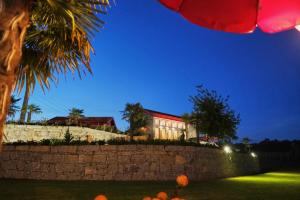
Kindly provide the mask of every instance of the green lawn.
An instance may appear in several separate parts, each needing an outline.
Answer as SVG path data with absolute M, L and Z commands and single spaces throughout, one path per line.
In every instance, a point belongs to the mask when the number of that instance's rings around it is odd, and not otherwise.
M 109 200 L 141 200 L 144 195 L 153 195 L 160 191 L 164 191 L 171 192 L 175 185 L 175 182 L 89 182 L 43 181 L 9 180 L 0 180 L 0 200 L 27 200 L 31 199 L 42 200 L 52 200 L 56 199 L 63 200 L 92 200 L 96 194 L 103 193 L 109 197 Z M 213 181 L 201 182 L 192 182 L 182 193 L 182 197 L 188 200 L 270 200 L 300 200 L 300 172 L 273 172 L 259 175 L 239 177 Z

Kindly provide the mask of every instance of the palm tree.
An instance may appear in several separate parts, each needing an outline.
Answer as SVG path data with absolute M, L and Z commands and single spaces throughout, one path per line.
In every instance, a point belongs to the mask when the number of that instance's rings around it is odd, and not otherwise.
M 75 123 L 77 126 L 79 119 L 80 119 L 84 117 L 84 111 L 83 109 L 73 108 L 69 110 L 69 121 L 70 119 L 69 123 Z
M 27 123 L 28 123 L 32 122 L 31 121 L 32 114 L 38 114 L 42 113 L 42 111 L 39 106 L 38 106 L 34 104 L 29 104 L 31 105 L 28 105 L 27 121 Z
M 8 115 L 9 117 L 14 118 L 15 115 L 18 110 L 19 112 L 20 107 L 19 109 L 19 106 L 16 105 L 19 100 L 20 102 L 20 98 L 14 98 L 16 97 L 12 95 L 11 98 L 11 103 L 9 108 Z
M 50 87 L 50 81 L 55 81 L 56 79 L 49 65 L 47 63 L 43 66 L 34 65 L 34 63 L 27 64 L 23 61 L 18 72 L 18 77 L 17 88 L 20 93 L 25 84 L 25 89 L 23 101 L 21 110 L 20 115 L 20 122 L 23 123 L 25 122 L 26 113 L 28 108 L 29 98 L 35 87 L 37 81 L 43 90 L 51 88 Z M 24 60 L 31 55 L 27 55 L 25 50 L 25 52 L 23 56 Z M 35 53 L 31 53 L 32 56 Z
M 130 125 L 128 131 L 131 140 L 133 140 L 133 136 L 140 133 L 140 129 L 146 126 L 148 123 L 149 116 L 146 113 L 143 107 L 140 103 L 132 103 L 134 104 L 127 103 L 125 107 L 124 111 L 120 112 L 122 113 L 122 119 L 127 121 L 129 124 Z
M 32 59 L 35 67 L 51 67 L 50 75 L 61 73 L 80 71 L 84 65 L 88 71 L 91 71 L 89 64 L 90 60 L 90 53 L 94 51 L 90 42 L 98 28 L 102 26 L 103 22 L 99 18 L 99 13 L 104 14 L 105 8 L 109 2 L 108 0 L 79 0 L 75 1 L 67 0 L 0 0 L 0 69 L 1 73 L 0 78 L 0 142 L 2 141 L 3 127 L 9 107 L 10 101 L 10 95 L 16 82 L 20 79 L 20 74 L 25 74 L 28 68 L 25 61 L 29 61 Z M 28 52 L 31 56 L 24 60 Z

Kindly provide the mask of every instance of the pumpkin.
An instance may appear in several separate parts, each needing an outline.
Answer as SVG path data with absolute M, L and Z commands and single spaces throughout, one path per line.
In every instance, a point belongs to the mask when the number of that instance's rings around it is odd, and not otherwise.
M 157 194 L 157 198 L 161 199 L 162 200 L 167 200 L 168 199 L 168 195 L 164 192 L 160 192 Z
M 177 184 L 181 187 L 186 187 L 188 185 L 189 181 L 187 176 L 185 175 L 182 175 L 178 176 L 176 180 Z
M 171 199 L 172 200 L 184 200 L 178 197 L 176 197 Z
M 97 196 L 96 196 L 94 200 L 108 200 L 105 195 L 99 195 Z

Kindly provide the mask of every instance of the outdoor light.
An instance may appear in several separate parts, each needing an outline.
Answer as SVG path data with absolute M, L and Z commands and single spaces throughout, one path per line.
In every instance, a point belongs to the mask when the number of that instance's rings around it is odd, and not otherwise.
M 251 152 L 250 155 L 254 158 L 258 157 L 257 156 L 254 152 Z
M 300 33 L 300 25 L 299 25 L 295 27 Z
M 228 153 L 232 153 L 232 148 L 231 150 L 230 146 L 226 145 L 225 147 L 224 145 L 224 149 L 225 153 L 230 154 Z

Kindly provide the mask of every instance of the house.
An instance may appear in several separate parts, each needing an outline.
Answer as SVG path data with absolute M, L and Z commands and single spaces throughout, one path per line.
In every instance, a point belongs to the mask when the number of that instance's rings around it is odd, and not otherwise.
M 195 128 L 191 125 L 184 122 L 181 116 L 178 116 L 147 109 L 145 109 L 146 115 L 147 113 L 150 117 L 149 122 L 147 129 L 147 133 L 154 139 L 163 139 L 174 140 L 178 140 L 183 133 L 184 133 L 185 137 L 185 139 L 195 138 L 196 136 L 196 132 Z
M 85 117 L 78 119 L 77 125 L 78 124 L 79 126 L 86 127 L 95 129 L 98 127 L 110 127 L 114 130 L 117 130 L 116 124 L 113 117 Z M 65 126 L 69 124 L 68 122 L 70 121 L 69 117 L 55 117 L 47 121 L 47 123 L 50 125 L 60 125 Z

